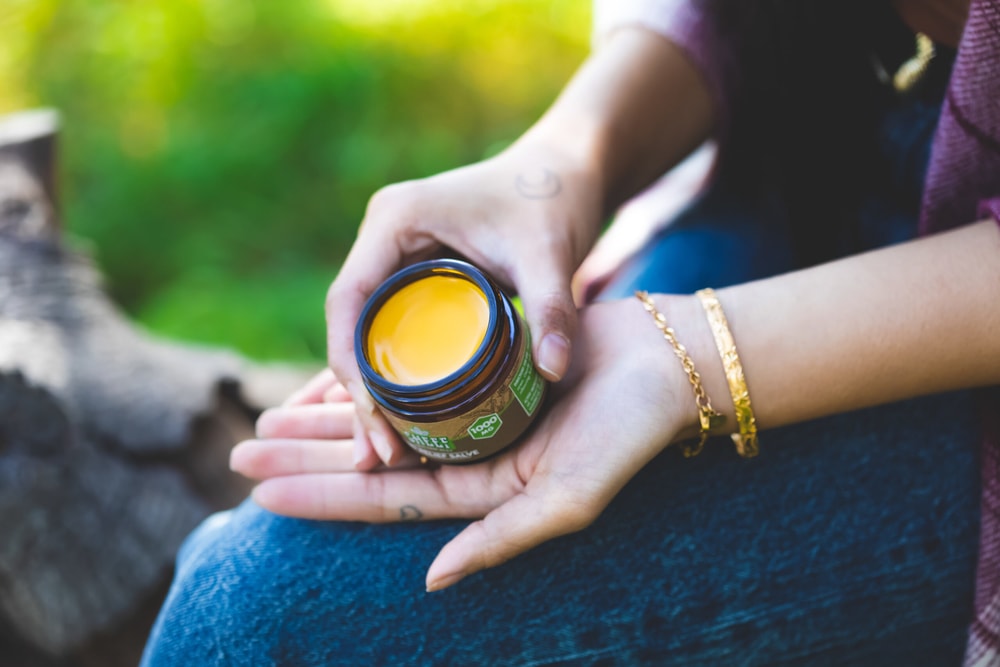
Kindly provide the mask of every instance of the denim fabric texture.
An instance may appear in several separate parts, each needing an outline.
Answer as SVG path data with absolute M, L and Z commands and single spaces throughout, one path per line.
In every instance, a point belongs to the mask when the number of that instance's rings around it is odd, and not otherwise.
M 762 432 L 760 457 L 740 460 L 727 439 L 713 439 L 699 457 L 685 460 L 674 447 L 657 457 L 633 479 L 589 529 L 544 544 L 500 567 L 481 572 L 438 594 L 424 592 L 424 574 L 437 551 L 467 523 L 461 520 L 386 525 L 298 520 L 272 514 L 247 501 L 235 510 L 211 517 L 189 537 L 178 557 L 175 580 L 148 642 L 141 667 L 434 665 L 439 666 L 759 666 L 763 665 L 944 667 L 960 664 L 971 614 L 979 515 L 978 414 L 968 393 L 958 392 L 892 404 Z M 763 212 L 748 210 L 716 188 L 679 217 L 619 277 L 605 297 L 629 296 L 634 288 L 683 293 L 789 270 L 791 250 Z M 904 239 L 915 231 L 915 208 L 898 204 L 896 195 L 872 202 L 864 225 L 872 246 Z M 929 139 L 891 123 L 899 154 L 914 155 L 913 142 Z M 802 391 L 823 378 L 802 378 Z
M 916 400 L 762 433 L 763 454 L 752 460 L 738 459 L 727 439 L 709 443 L 702 456 L 686 460 L 671 448 L 635 477 L 590 529 L 546 543 L 508 563 L 434 594 L 424 593 L 423 575 L 438 549 L 465 524 L 457 521 L 386 525 L 316 522 L 275 516 L 248 501 L 233 512 L 211 518 L 189 538 L 179 557 L 176 578 L 148 644 L 143 666 L 498 665 L 824 665 L 941 667 L 960 664 L 972 602 L 979 497 L 975 413 L 964 394 Z

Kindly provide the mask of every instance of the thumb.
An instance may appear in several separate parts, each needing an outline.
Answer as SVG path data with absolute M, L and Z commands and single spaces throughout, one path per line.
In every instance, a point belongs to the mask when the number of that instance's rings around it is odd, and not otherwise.
M 391 427 L 378 411 L 372 398 L 364 384 L 355 356 L 354 345 L 354 334 L 356 323 L 369 294 L 373 291 L 362 282 L 360 287 L 342 287 L 341 282 L 335 281 L 329 290 L 327 299 L 328 361 L 333 373 L 350 395 L 355 407 L 355 460 L 360 470 L 371 468 L 374 460 L 371 455 L 372 449 L 386 465 L 391 465 L 402 458 L 406 450 L 395 435 Z
M 443 548 L 427 571 L 426 583 L 428 592 L 441 590 L 478 571 L 497 566 L 555 537 L 581 530 L 592 523 L 599 512 L 590 512 L 584 504 L 557 503 L 549 499 L 543 500 L 521 492 L 493 510 L 482 519 L 469 525 Z
M 554 267 L 550 261 L 528 262 L 519 272 L 518 286 L 526 318 L 532 334 L 534 361 L 539 371 L 550 381 L 559 381 L 567 371 L 571 356 L 571 345 L 577 322 L 577 312 L 570 285 L 571 271 L 562 271 L 560 267 Z

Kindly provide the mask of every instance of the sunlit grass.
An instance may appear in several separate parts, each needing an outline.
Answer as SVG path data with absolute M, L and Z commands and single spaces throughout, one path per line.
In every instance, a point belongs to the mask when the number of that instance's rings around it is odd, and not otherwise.
M 323 356 L 322 297 L 352 241 L 369 196 L 385 183 L 427 175 L 473 161 L 500 150 L 539 116 L 587 52 L 590 3 L 561 0 L 368 0 L 145 0 L 0 0 L 0 112 L 44 105 L 58 108 L 64 121 L 61 152 L 65 223 L 71 234 L 92 246 L 114 297 L 128 313 L 151 328 L 171 336 L 233 346 L 253 357 Z

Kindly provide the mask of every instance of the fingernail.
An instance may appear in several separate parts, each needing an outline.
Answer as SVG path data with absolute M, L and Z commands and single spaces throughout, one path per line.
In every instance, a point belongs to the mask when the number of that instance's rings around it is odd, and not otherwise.
M 254 487 L 251 491 L 250 495 L 253 501 L 260 506 L 266 508 L 274 499 L 271 486 L 263 483 Z
M 373 430 L 368 433 L 369 440 L 383 462 L 388 465 L 392 456 L 393 452 L 392 448 L 387 438 L 381 432 Z
M 568 340 L 560 334 L 550 333 L 543 337 L 538 350 L 538 367 L 548 379 L 555 381 L 561 379 L 569 362 L 569 356 L 570 346 Z
M 441 590 L 454 584 L 461 580 L 467 576 L 466 572 L 463 571 L 439 577 L 433 581 L 427 583 L 426 589 L 429 593 Z
M 230 470 L 240 473 L 241 469 L 242 458 L 241 453 L 243 449 L 242 447 L 242 443 L 238 443 L 230 452 L 229 463 Z

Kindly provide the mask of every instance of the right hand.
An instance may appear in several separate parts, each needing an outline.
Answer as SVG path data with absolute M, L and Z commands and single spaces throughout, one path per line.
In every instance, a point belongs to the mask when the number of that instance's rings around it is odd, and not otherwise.
M 350 462 L 351 407 L 330 377 L 303 395 L 326 396 L 326 403 L 292 405 L 266 412 L 259 425 L 261 439 L 241 443 L 232 451 L 231 468 L 260 482 L 252 496 L 262 508 L 284 515 L 319 520 L 380 522 L 466 518 L 476 519 L 443 548 L 427 572 L 427 590 L 439 590 L 476 571 L 498 565 L 546 541 L 583 528 L 595 520 L 626 483 L 669 443 L 698 433 L 698 414 L 688 377 L 643 307 L 634 299 L 621 299 L 592 305 L 582 311 L 572 370 L 549 397 L 545 411 L 523 441 L 491 458 L 466 465 L 419 465 L 414 452 L 399 464 L 373 473 L 361 472 Z M 701 307 L 693 297 L 660 297 L 675 321 L 684 322 L 682 331 L 693 332 L 687 322 L 697 322 L 709 336 Z
M 354 329 L 368 296 L 393 272 L 416 261 L 451 253 L 463 256 L 520 297 L 532 336 L 534 361 L 541 374 L 551 381 L 559 381 L 568 368 L 577 317 L 570 286 L 572 275 L 598 236 L 604 204 L 599 172 L 587 161 L 542 140 L 522 140 L 494 158 L 424 179 L 391 185 L 377 192 L 370 201 L 357 238 L 341 270 L 331 286 L 326 303 L 329 363 L 357 406 L 354 459 L 360 469 L 371 468 L 381 459 L 387 466 L 399 461 L 408 450 L 378 411 L 363 384 L 354 354 Z

